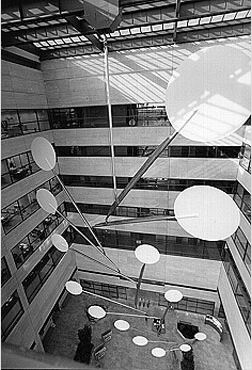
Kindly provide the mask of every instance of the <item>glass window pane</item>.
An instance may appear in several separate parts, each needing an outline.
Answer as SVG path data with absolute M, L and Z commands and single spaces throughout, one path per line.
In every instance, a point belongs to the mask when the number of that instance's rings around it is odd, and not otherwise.
M 4 256 L 3 258 L 2 256 L 1 261 L 1 286 L 2 286 L 9 280 L 11 276 L 9 268 L 7 264 L 7 262 Z

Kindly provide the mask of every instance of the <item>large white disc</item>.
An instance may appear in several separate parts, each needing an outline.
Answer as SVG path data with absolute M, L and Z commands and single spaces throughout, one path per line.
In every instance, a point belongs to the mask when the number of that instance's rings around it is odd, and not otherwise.
M 158 347 L 154 348 L 151 351 L 151 352 L 154 357 L 159 357 L 157 358 L 164 357 L 166 355 L 166 351 L 162 348 Z
M 96 305 L 95 305 L 88 307 L 88 312 L 90 316 L 96 319 L 100 319 L 104 318 L 107 314 L 105 310 L 100 306 Z
M 114 326 L 119 330 L 122 331 L 126 331 L 130 328 L 130 324 L 125 320 L 117 320 L 114 322 Z
M 239 50 L 233 47 L 219 45 L 206 48 L 194 53 L 183 62 L 175 71 L 168 85 L 166 96 L 166 106 L 167 114 L 175 130 L 178 131 L 187 120 L 196 112 L 182 130 L 180 134 L 191 140 L 202 142 L 207 142 L 220 139 L 228 136 L 242 126 L 250 115 L 250 58 Z
M 133 342 L 133 343 L 139 346 L 144 346 L 148 344 L 148 339 L 142 336 L 135 336 L 135 338 L 134 336 L 132 340 Z
M 165 298 L 168 302 L 175 303 L 179 302 L 183 297 L 183 295 L 180 291 L 176 290 L 169 290 L 164 294 Z
M 216 188 L 209 186 L 193 186 L 181 192 L 175 200 L 174 207 L 175 216 L 178 222 L 183 229 L 196 238 L 204 240 L 213 241 L 224 240 L 234 233 L 238 227 L 240 222 L 240 212 L 237 206 L 231 197 L 224 192 Z M 187 215 L 194 214 L 198 215 L 197 217 L 187 218 L 179 218 L 185 214 Z
M 68 244 L 66 240 L 59 234 L 55 233 L 51 238 L 53 244 L 59 251 L 63 252 L 67 252 L 68 250 Z
M 194 336 L 196 340 L 197 338 L 198 341 L 202 341 L 206 339 L 207 338 L 206 334 L 201 332 L 197 332 Z
M 179 349 L 183 352 L 188 352 L 193 348 L 188 344 L 183 344 L 181 345 L 180 345 Z
M 135 250 L 135 255 L 137 259 L 141 262 L 145 264 L 153 264 L 159 261 L 160 255 L 159 251 L 154 246 L 146 244 L 141 244 L 143 245 L 139 245 Z
M 75 295 L 80 295 L 82 293 L 82 289 L 81 285 L 77 282 L 73 281 L 70 281 L 66 282 L 65 286 L 67 291 L 72 294 Z
M 55 214 L 56 211 L 58 206 L 57 203 L 56 199 L 53 194 L 49 193 L 51 192 L 45 189 L 39 189 L 36 194 L 36 198 L 41 208 L 46 211 L 46 212 Z
M 32 141 L 31 148 L 32 155 L 37 165 L 43 170 L 48 171 L 52 170 L 55 166 L 56 162 L 56 156 L 55 151 L 53 147 L 49 141 L 43 137 L 37 137 Z

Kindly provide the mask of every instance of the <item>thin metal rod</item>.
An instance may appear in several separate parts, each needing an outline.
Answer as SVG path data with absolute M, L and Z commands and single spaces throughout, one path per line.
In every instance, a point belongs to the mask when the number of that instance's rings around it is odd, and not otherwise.
M 106 255 L 105 251 L 100 242 L 96 236 L 89 222 L 86 218 L 82 213 L 76 203 L 72 196 L 56 172 L 52 170 L 53 174 L 54 174 L 64 190 L 71 202 L 74 206 L 82 220 L 84 224 L 86 224 L 89 230 L 93 236 L 102 252 Z
M 141 284 L 144 271 L 145 267 L 145 264 L 143 264 L 141 268 L 138 280 L 136 292 L 135 297 L 135 307 L 137 307 L 138 301 L 138 297 L 140 289 Z
M 120 270 L 115 264 L 108 256 L 103 254 L 98 247 L 89 240 L 74 224 L 63 214 L 58 210 L 55 211 L 59 214 L 60 214 L 60 216 L 72 226 L 76 231 L 96 249 L 102 256 L 110 261 L 116 268 L 118 273 L 123 276 L 123 275 Z M 53 206 L 50 204 L 49 204 L 49 205 Z
M 84 253 L 72 247 L 68 248 L 71 250 L 72 250 L 81 255 L 99 264 L 116 273 L 118 273 L 118 271 L 109 266 L 108 266 L 104 263 L 100 261 L 99 261 L 92 257 L 87 255 Z
M 158 319 L 158 317 L 154 316 L 139 315 L 135 314 L 124 313 L 114 312 L 105 312 L 110 315 L 123 316 L 135 317 L 140 318 L 156 319 Z
M 169 137 L 164 140 L 154 151 L 148 158 L 132 178 L 130 181 L 115 200 L 111 206 L 108 213 L 106 217 L 106 223 L 108 219 L 113 213 L 116 208 L 122 201 L 137 182 L 142 176 L 150 167 L 165 149 L 176 137 L 183 129 L 186 125 L 193 117 L 197 112 L 197 110 L 195 110 L 178 131 L 176 131 Z
M 76 248 L 71 247 L 70 249 L 84 256 L 85 257 L 89 258 L 89 259 L 94 261 L 98 263 L 99 264 L 103 265 L 105 267 L 121 276 L 126 279 L 132 283 L 136 284 L 136 282 L 132 279 L 126 275 L 120 272 L 120 273 L 116 270 L 99 261 L 94 258 L 87 255 L 82 252 L 75 249 Z
M 94 225 L 95 228 L 103 227 L 107 227 L 116 225 L 129 224 L 140 223 L 151 222 L 167 220 L 170 221 L 175 221 L 179 219 L 193 218 L 197 218 L 199 216 L 195 214 L 196 215 L 189 215 L 181 216 L 176 218 L 175 216 L 149 216 L 143 217 L 131 218 L 120 220 L 116 220 L 108 222 L 99 223 Z
M 107 105 L 108 109 L 109 125 L 109 134 L 111 153 L 112 174 L 113 182 L 113 187 L 115 201 L 117 198 L 117 188 L 116 184 L 115 165 L 115 159 L 113 141 L 113 134 L 112 115 L 112 111 L 110 97 L 110 90 L 109 71 L 108 50 L 106 35 L 103 43 L 104 51 L 104 65 L 105 75 L 106 89 Z
M 166 324 L 165 323 L 165 318 L 169 309 L 170 309 L 170 308 L 169 304 L 166 308 L 166 309 L 160 321 L 160 323 L 158 329 L 158 335 L 160 335 L 162 329 L 162 325 Z
M 146 314 L 146 312 L 142 310 L 138 309 L 135 308 L 121 303 L 108 298 L 103 296 L 97 295 L 99 294 L 92 293 L 88 291 L 84 290 L 82 290 L 82 292 L 96 297 L 99 298 L 106 300 L 112 303 L 114 303 L 123 307 L 127 308 L 140 312 L 144 314 Z M 149 317 L 147 316 L 146 316 L 147 318 Z
M 118 266 L 105 254 L 99 249 L 97 245 L 96 245 L 88 239 L 88 237 L 79 230 L 65 215 L 58 210 L 55 211 L 60 215 L 60 216 L 64 218 L 64 220 L 68 222 L 72 227 L 75 230 L 90 244 L 105 258 L 109 260 L 116 268 L 119 274 L 120 273 L 121 275 L 121 272 Z M 50 205 L 52 206 L 53 205 L 49 203 L 49 205 Z

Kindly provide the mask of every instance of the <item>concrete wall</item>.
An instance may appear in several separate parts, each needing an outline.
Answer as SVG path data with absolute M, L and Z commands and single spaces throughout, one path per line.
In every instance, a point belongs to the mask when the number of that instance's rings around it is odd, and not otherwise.
M 250 53 L 248 44 L 249 37 L 240 37 L 228 39 L 220 40 L 203 41 L 192 44 L 183 44 L 161 48 L 141 49 L 122 52 L 114 52 L 109 54 L 110 79 L 111 89 L 110 95 L 112 104 L 123 104 L 133 102 L 163 102 L 165 98 L 165 93 L 168 82 L 173 72 L 190 54 L 208 46 L 219 45 L 230 45 L 237 48 L 239 53 L 242 49 L 246 54 Z M 46 91 L 49 107 L 65 107 L 95 105 L 106 105 L 103 59 L 102 55 L 87 56 L 70 59 L 60 60 L 50 60 L 42 62 L 42 69 L 46 87 Z
M 251 341 L 240 312 L 237 305 L 233 292 L 227 277 L 223 266 L 221 266 L 220 273 L 220 277 L 218 285 L 218 289 L 223 306 L 231 333 L 236 350 L 241 366 L 242 370 L 251 370 Z
M 40 109 L 47 108 L 47 101 L 44 82 L 42 72 L 39 70 L 32 68 L 9 62 L 3 60 L 1 64 L 1 74 L 2 96 L 1 102 L 2 106 L 2 109 L 33 109 L 31 108 Z
M 201 158 L 158 158 L 146 172 L 144 173 L 143 178 L 148 177 L 171 178 L 184 179 L 200 179 L 223 180 L 235 180 L 237 175 L 238 159 L 223 159 Z M 60 174 L 73 175 L 108 176 L 112 176 L 112 162 L 110 157 L 59 157 Z M 115 169 L 115 175 L 119 177 L 133 177 L 134 175 L 146 161 L 146 158 L 134 157 L 117 157 L 114 159 Z

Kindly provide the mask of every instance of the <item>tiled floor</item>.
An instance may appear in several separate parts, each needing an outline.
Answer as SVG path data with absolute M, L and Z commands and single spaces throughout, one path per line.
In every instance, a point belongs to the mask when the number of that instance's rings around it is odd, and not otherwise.
M 150 318 L 147 323 L 144 318 L 136 318 L 128 317 L 127 320 L 131 326 L 129 330 L 125 332 L 121 332 L 114 328 L 113 323 L 116 319 L 126 319 L 125 317 L 108 315 L 103 319 L 92 326 L 93 332 L 92 341 L 95 346 L 102 343 L 101 334 L 108 329 L 112 328 L 112 339 L 106 344 L 107 350 L 105 355 L 98 363 L 93 358 L 91 365 L 108 369 L 117 369 L 128 370 L 139 369 L 175 370 L 180 369 L 181 354 L 180 351 L 168 352 L 166 356 L 162 358 L 156 358 L 151 355 L 151 349 L 157 346 L 166 349 L 172 346 L 176 347 L 184 341 L 178 333 L 176 329 L 176 325 L 179 320 L 190 322 L 194 325 L 198 326 L 200 330 L 207 334 L 207 339 L 203 342 L 194 342 L 193 347 L 195 370 L 236 370 L 231 351 L 232 351 L 229 334 L 225 331 L 222 343 L 220 342 L 218 333 L 211 327 L 204 324 L 204 316 L 180 311 L 173 312 L 169 311 L 166 317 L 166 334 L 161 334 L 158 338 L 157 333 L 152 331 L 152 321 Z M 109 311 L 135 313 L 133 311 L 99 299 L 94 299 L 84 294 L 80 296 L 68 296 L 64 306 L 55 319 L 56 327 L 49 330 L 44 341 L 44 347 L 46 352 L 57 355 L 61 355 L 73 359 L 78 343 L 77 331 L 88 323 L 85 311 L 90 304 L 100 304 L 107 306 Z M 160 342 L 158 343 L 152 342 L 143 347 L 139 347 L 132 343 L 132 338 L 137 335 L 142 335 L 147 337 L 151 341 L 165 340 L 170 344 Z M 150 306 L 147 310 L 149 315 L 161 317 L 165 309 L 159 307 L 152 301 Z M 132 302 L 128 302 L 120 301 L 133 306 Z

